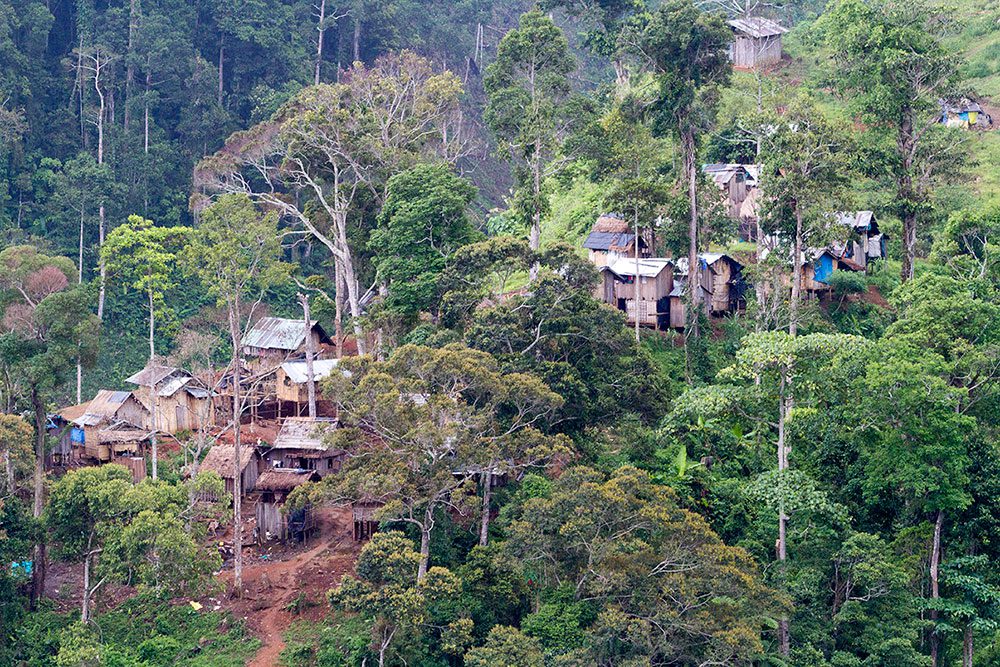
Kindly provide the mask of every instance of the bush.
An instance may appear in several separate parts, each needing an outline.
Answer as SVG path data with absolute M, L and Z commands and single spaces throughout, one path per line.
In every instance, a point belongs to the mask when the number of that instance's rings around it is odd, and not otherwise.
M 851 294 L 859 294 L 865 292 L 867 288 L 867 282 L 865 274 L 856 272 L 842 271 L 834 271 L 827 282 L 832 289 L 835 295 L 842 298 Z

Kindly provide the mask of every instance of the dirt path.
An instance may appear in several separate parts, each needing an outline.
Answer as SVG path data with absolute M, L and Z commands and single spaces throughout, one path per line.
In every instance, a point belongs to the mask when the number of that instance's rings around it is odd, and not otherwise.
M 273 667 L 279 664 L 279 656 L 285 645 L 282 635 L 293 621 L 302 618 L 318 620 L 327 610 L 326 592 L 337 585 L 344 574 L 352 570 L 360 545 L 353 541 L 350 523 L 341 511 L 333 510 L 321 522 L 322 529 L 313 546 L 287 560 L 275 561 L 260 561 L 244 568 L 244 599 L 231 601 L 230 610 L 246 618 L 262 642 L 262 646 L 252 660 L 247 663 L 247 667 Z M 303 604 L 299 616 L 288 608 L 301 594 Z

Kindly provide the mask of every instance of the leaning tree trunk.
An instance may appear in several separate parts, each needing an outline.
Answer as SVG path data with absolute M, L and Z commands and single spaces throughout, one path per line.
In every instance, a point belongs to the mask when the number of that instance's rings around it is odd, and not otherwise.
M 700 275 L 698 260 L 698 217 L 695 159 L 696 153 L 694 133 L 690 130 L 686 130 L 683 135 L 682 140 L 684 171 L 687 182 L 690 214 L 689 221 L 688 277 L 689 300 L 691 307 L 688 315 L 690 334 L 697 338 L 699 334 L 699 325 Z
M 421 537 L 420 546 L 420 558 L 417 578 L 418 582 L 423 580 L 427 574 L 429 562 L 429 547 L 431 534 L 434 522 L 433 513 L 433 505 L 429 505 L 425 511 L 423 522 L 420 526 Z

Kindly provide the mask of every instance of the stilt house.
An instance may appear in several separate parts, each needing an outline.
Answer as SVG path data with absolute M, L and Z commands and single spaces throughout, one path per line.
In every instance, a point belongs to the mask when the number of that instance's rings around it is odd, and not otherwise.
M 673 289 L 673 275 L 674 263 L 671 259 L 654 258 L 640 259 L 637 266 L 636 259 L 616 258 L 613 262 L 601 270 L 600 299 L 626 313 L 627 320 L 634 325 L 637 317 L 640 325 L 664 330 L 669 325 L 669 295 Z
M 590 261 L 599 267 L 607 266 L 617 258 L 635 257 L 636 244 L 638 241 L 640 258 L 648 258 L 651 254 L 648 242 L 641 234 L 637 239 L 632 226 L 626 221 L 614 214 L 605 214 L 598 218 L 582 246 L 587 249 Z
M 124 460 L 144 457 L 150 437 L 150 432 L 141 426 L 148 418 L 148 413 L 131 392 L 102 390 L 88 403 L 62 412 L 69 413 L 71 453 L 71 459 L 83 463 L 120 463 L 133 470 L 133 477 L 145 478 L 145 464 Z
M 314 470 L 321 478 L 339 471 L 347 451 L 332 446 L 329 442 L 329 437 L 338 426 L 337 420 L 329 418 L 290 417 L 285 419 L 274 443 L 264 456 L 268 468 L 280 468 Z

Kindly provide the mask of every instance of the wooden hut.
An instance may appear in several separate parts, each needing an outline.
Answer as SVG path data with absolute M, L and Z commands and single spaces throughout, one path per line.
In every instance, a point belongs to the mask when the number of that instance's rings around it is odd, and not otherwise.
M 674 263 L 671 259 L 655 258 L 640 259 L 637 264 L 636 259 L 617 258 L 601 271 L 602 279 L 599 296 L 604 301 L 626 313 L 627 320 L 634 325 L 638 316 L 640 325 L 662 329 L 667 328 L 669 317 L 668 296 L 673 288 L 673 273 Z
M 138 386 L 133 395 L 141 402 L 148 412 L 148 420 L 142 424 L 145 428 L 173 435 L 181 431 L 195 431 L 214 423 L 214 409 L 210 390 L 190 373 L 182 369 L 161 365 L 148 366 L 125 381 Z
M 218 444 L 211 448 L 199 467 L 199 471 L 214 471 L 224 480 L 227 494 L 230 498 L 234 492 L 235 466 L 235 447 L 230 445 Z M 261 458 L 255 447 L 243 444 L 240 449 L 241 495 L 246 495 L 254 490 L 260 473 L 261 463 Z M 211 498 L 201 498 L 205 500 L 216 500 Z
M 256 370 L 277 368 L 280 364 L 298 354 L 305 352 L 307 337 L 306 328 L 302 319 L 291 319 L 272 317 L 265 317 L 258 320 L 244 337 L 242 342 L 244 355 L 252 367 Z M 332 344 L 331 340 L 323 328 L 314 320 L 311 324 L 308 334 L 312 339 L 314 350 L 319 351 L 321 344 Z
M 344 450 L 333 447 L 328 441 L 329 437 L 338 425 L 337 419 L 328 418 L 290 417 L 285 419 L 272 447 L 263 455 L 268 467 L 314 470 L 322 477 L 339 471 L 346 453 Z
M 289 361 L 281 364 L 277 371 L 276 382 L 276 396 L 278 401 L 294 404 L 295 416 L 299 416 L 308 408 L 308 382 L 307 363 L 303 361 Z M 327 359 L 325 360 L 314 360 L 313 365 L 314 380 L 317 384 L 317 400 L 320 399 L 319 382 L 331 374 L 338 365 L 339 359 Z
M 822 295 L 830 290 L 829 280 L 834 271 L 840 270 L 851 271 L 864 271 L 864 267 L 858 264 L 851 259 L 840 255 L 833 249 L 829 247 L 810 248 L 805 251 L 801 270 L 801 289 L 807 295 Z
M 303 542 L 316 528 L 315 517 L 309 505 L 287 512 L 283 511 L 283 507 L 290 493 L 299 486 L 307 482 L 315 482 L 321 479 L 314 470 L 276 469 L 263 472 L 258 479 L 256 488 L 260 495 L 256 504 L 255 513 L 260 539 L 265 540 L 276 539 L 282 541 L 292 539 Z
M 669 327 L 678 330 L 684 330 L 686 326 L 686 306 L 688 298 L 687 289 L 687 273 L 683 275 L 677 275 L 674 279 L 674 286 L 669 295 Z M 707 316 L 712 295 L 705 289 L 703 285 L 699 285 L 700 293 L 700 302 Z
M 872 211 L 843 211 L 832 214 L 836 224 L 849 230 L 849 236 L 833 245 L 830 249 L 839 257 L 851 260 L 866 271 L 872 261 L 883 259 L 887 256 L 886 249 L 886 243 L 887 237 L 881 233 L 877 220 Z
M 614 214 L 604 214 L 598 218 L 584 242 L 583 247 L 587 249 L 590 261 L 599 267 L 607 266 L 612 260 L 622 257 L 635 257 L 635 250 L 636 236 L 632 227 L 628 222 Z M 651 253 L 647 240 L 640 235 L 638 239 L 640 258 L 648 258 Z
M 754 69 L 779 63 L 782 57 L 782 35 L 789 31 L 774 21 L 761 17 L 742 17 L 728 21 L 734 35 L 729 54 L 735 68 Z
M 71 419 L 70 439 L 73 452 L 70 456 L 80 462 L 105 463 L 120 457 L 143 456 L 150 433 L 141 426 L 148 418 L 148 412 L 131 392 L 102 390 L 82 410 L 82 414 Z M 81 412 L 78 405 L 76 410 L 72 410 L 71 415 Z
M 732 163 L 713 163 L 702 165 L 702 172 L 722 193 L 727 212 L 730 218 L 739 221 L 743 213 L 743 206 L 752 192 L 757 189 L 759 176 L 759 165 L 750 164 L 748 165 Z

